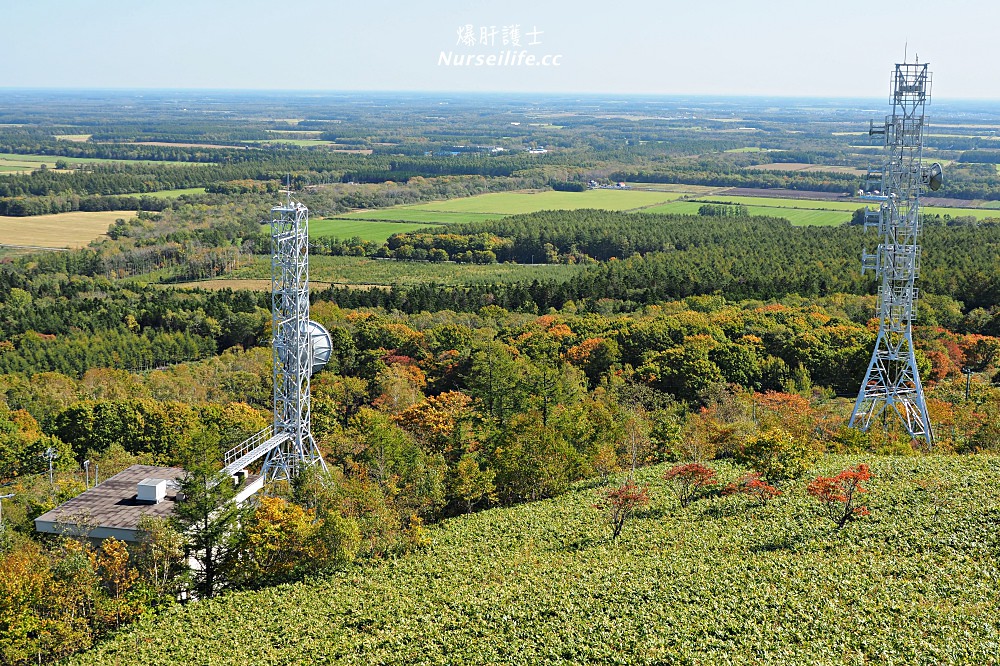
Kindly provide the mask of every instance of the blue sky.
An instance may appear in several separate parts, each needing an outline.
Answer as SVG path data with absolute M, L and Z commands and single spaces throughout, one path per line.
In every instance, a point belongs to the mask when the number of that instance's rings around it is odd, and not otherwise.
M 235 89 L 493 91 L 881 97 L 887 96 L 890 65 L 902 57 L 905 45 L 933 65 L 935 97 L 1000 99 L 1000 78 L 993 73 L 1000 56 L 1000 3 L 938 0 L 889 3 L 789 1 L 739 2 L 720 0 L 601 2 L 582 1 L 426 0 L 397 1 L 289 0 L 274 3 L 255 0 L 0 0 L 5 56 L 0 71 L 0 87 L 228 88 Z M 445 66 L 446 55 L 482 57 L 483 65 Z M 557 58 L 558 66 L 524 65 L 527 56 Z M 487 58 L 515 60 L 523 50 L 522 65 L 490 66 Z M 474 44 L 458 29 L 471 25 Z

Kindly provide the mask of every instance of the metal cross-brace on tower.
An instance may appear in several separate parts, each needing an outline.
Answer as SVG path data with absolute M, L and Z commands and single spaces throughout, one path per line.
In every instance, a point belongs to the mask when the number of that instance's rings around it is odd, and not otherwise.
M 878 291 L 879 327 L 874 350 L 851 416 L 850 426 L 866 430 L 880 418 L 885 422 L 890 411 L 898 417 L 911 437 L 924 439 L 929 447 L 934 441 L 914 351 L 911 325 L 915 318 L 918 294 L 915 283 L 920 267 L 920 247 L 918 243 L 920 228 L 919 199 L 923 186 L 936 191 L 941 185 L 942 173 L 938 163 L 926 168 L 922 166 L 922 139 L 925 123 L 924 109 L 930 99 L 931 77 L 927 63 L 896 63 L 892 84 L 892 112 L 880 126 L 871 121 L 870 136 L 883 138 L 884 160 L 880 167 L 869 169 L 861 199 L 878 202 L 878 209 L 865 208 L 864 228 L 878 228 L 881 243 L 875 253 L 862 252 L 862 272 L 871 269 L 882 278 Z

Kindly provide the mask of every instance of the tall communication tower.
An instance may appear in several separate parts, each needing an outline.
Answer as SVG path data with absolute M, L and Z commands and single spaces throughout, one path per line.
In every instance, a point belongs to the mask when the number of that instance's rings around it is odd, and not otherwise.
M 323 368 L 329 360 L 332 350 L 332 338 L 323 326 L 309 319 L 308 246 L 308 207 L 291 199 L 292 191 L 283 190 L 286 195 L 286 202 L 272 208 L 271 233 L 272 267 L 272 300 L 273 424 L 225 454 L 225 471 L 234 474 L 263 458 L 262 474 L 267 482 L 282 480 L 289 481 L 303 468 L 313 465 L 326 467 L 311 431 L 310 386 L 311 375 Z
M 862 271 L 873 270 L 881 279 L 878 295 L 879 327 L 875 347 L 851 416 L 850 426 L 866 430 L 880 418 L 885 424 L 891 411 L 899 419 L 912 438 L 924 438 L 929 447 L 934 441 L 914 351 L 911 325 L 916 316 L 918 293 L 915 283 L 920 267 L 920 224 L 919 201 L 923 187 L 938 190 L 942 181 L 941 166 L 935 163 L 929 168 L 922 167 L 922 140 L 925 123 L 925 105 L 930 101 L 931 77 L 927 63 L 896 63 L 892 81 L 891 93 L 892 113 L 877 125 L 871 120 L 869 133 L 871 137 L 882 137 L 885 159 L 880 167 L 869 169 L 861 198 L 879 203 L 878 208 L 865 208 L 864 228 L 878 228 L 880 243 L 875 253 L 862 252 Z
M 329 340 L 329 334 L 318 324 L 309 320 L 308 249 L 308 208 L 302 204 L 292 201 L 290 189 L 285 191 L 286 203 L 272 208 L 271 234 L 272 242 L 272 295 L 273 425 L 274 435 L 286 434 L 285 441 L 270 452 L 264 462 L 263 473 L 267 480 L 291 480 L 299 467 L 316 464 L 325 465 L 311 432 L 310 379 L 314 371 L 313 336 L 319 334 Z M 327 360 L 331 345 L 327 345 Z

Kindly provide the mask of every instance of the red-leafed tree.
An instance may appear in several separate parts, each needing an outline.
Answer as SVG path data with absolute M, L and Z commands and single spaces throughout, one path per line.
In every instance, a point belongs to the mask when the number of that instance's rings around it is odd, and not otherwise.
M 762 506 L 772 499 L 783 494 L 777 488 L 763 480 L 761 472 L 752 472 L 741 477 L 737 480 L 726 485 L 722 492 L 723 495 L 731 495 L 738 494 L 746 496 L 751 499 L 756 503 Z
M 818 477 L 807 486 L 807 492 L 820 503 L 822 513 L 836 524 L 838 530 L 851 521 L 870 514 L 867 506 L 857 506 L 858 496 L 869 491 L 861 485 L 872 477 L 867 464 L 860 464 L 843 471 L 833 477 Z
M 673 467 L 664 474 L 663 478 L 669 482 L 682 507 L 685 507 L 707 488 L 719 484 L 715 477 L 715 470 L 699 463 L 690 463 Z
M 603 511 L 613 530 L 612 540 L 617 539 L 621 532 L 625 523 L 635 512 L 640 507 L 648 505 L 649 501 L 647 488 L 637 486 L 630 478 L 620 487 L 609 489 L 603 493 L 600 501 L 594 507 Z

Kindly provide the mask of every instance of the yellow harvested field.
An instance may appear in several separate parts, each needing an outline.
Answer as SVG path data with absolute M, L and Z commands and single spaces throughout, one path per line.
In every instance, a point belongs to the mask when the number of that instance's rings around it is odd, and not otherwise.
M 135 211 L 104 211 L 100 212 L 72 212 L 49 215 L 24 217 L 10 217 L 0 216 L 0 246 L 21 246 L 47 248 L 76 248 L 85 246 L 91 241 L 104 235 L 110 225 L 120 218 L 128 219 L 135 216 Z

